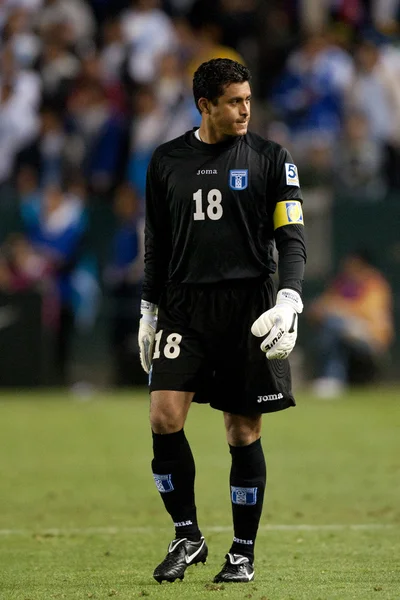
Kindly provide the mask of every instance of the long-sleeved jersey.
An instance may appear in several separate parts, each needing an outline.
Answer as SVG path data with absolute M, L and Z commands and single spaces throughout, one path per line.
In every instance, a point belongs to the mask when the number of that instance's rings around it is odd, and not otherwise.
M 281 260 L 286 263 L 284 281 L 280 273 L 280 287 L 291 287 L 301 292 L 302 271 L 306 257 L 303 232 L 302 197 L 296 168 L 288 151 L 277 144 L 250 132 L 218 144 L 207 144 L 199 141 L 191 130 L 182 136 L 157 148 L 153 155 L 147 174 L 145 242 L 145 276 L 143 286 L 143 299 L 157 304 L 166 282 L 194 284 L 205 284 L 230 280 L 259 278 L 275 272 L 276 265 L 272 256 L 275 239 Z

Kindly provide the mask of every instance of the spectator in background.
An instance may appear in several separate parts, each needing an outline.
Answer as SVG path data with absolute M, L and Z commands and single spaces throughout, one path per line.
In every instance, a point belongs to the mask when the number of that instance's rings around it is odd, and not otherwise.
M 68 162 L 73 171 L 82 170 L 86 179 L 89 189 L 93 194 L 102 195 L 109 193 L 112 189 L 116 182 L 121 168 L 121 163 L 126 145 L 126 132 L 124 120 L 119 113 L 112 109 L 107 99 L 104 88 L 100 83 L 89 80 L 81 83 L 69 101 L 68 136 L 66 152 L 68 156 Z
M 240 54 L 245 58 L 246 62 L 248 57 L 257 60 L 259 56 L 259 52 L 255 43 L 255 39 L 254 34 L 258 26 L 259 10 L 260 6 L 258 0 L 220 0 L 220 9 L 221 11 L 219 21 L 223 34 L 222 40 L 224 45 L 237 49 Z
M 84 254 L 84 242 L 87 229 L 87 219 L 84 207 L 80 198 L 63 192 L 59 186 L 52 185 L 45 188 L 40 198 L 39 208 L 34 201 L 31 205 L 25 202 L 22 214 L 26 236 L 33 249 L 49 264 L 54 275 L 60 306 L 56 348 L 56 359 L 59 383 L 64 385 L 67 381 L 67 369 L 70 353 L 71 336 L 74 324 L 74 295 L 76 291 L 74 284 L 74 276 Z
M 197 110 L 193 110 L 193 103 L 192 98 L 188 96 L 185 80 L 182 73 L 179 77 L 179 62 L 176 54 L 165 54 L 160 59 L 158 76 L 153 86 L 142 86 L 138 88 L 132 99 L 133 104 L 130 137 L 130 152 L 128 161 L 127 178 L 132 187 L 136 189 L 142 203 L 144 199 L 147 167 L 153 152 L 158 145 L 182 134 L 199 122 L 199 114 Z
M 77 49 L 82 51 L 89 46 L 93 39 L 95 32 L 95 22 L 93 14 L 88 3 L 83 0 L 44 0 L 44 4 L 41 10 L 38 14 L 38 20 L 37 24 L 39 29 L 42 33 L 47 31 L 55 25 L 61 25 L 66 33 L 68 43 Z
M 99 58 L 101 65 L 101 71 L 105 82 L 121 82 L 124 63 L 127 53 L 127 49 L 124 43 L 124 39 L 120 20 L 116 18 L 106 20 L 102 28 L 102 46 L 100 52 Z
M 33 109 L 26 104 L 18 93 L 17 95 L 13 82 L 3 78 L 0 85 L 0 186 L 8 183 L 12 177 L 18 152 L 31 143 L 38 130 L 38 118 Z
M 390 33 L 395 33 L 399 31 L 398 28 L 400 17 L 400 0 L 391 0 L 383 2 L 380 0 L 375 0 L 372 2 L 368 3 L 370 11 L 370 17 L 376 29 L 383 32 Z
M 304 164 L 308 161 L 308 151 L 310 144 L 329 147 L 338 137 L 340 132 L 344 101 L 344 94 L 350 84 L 353 71 L 353 66 L 351 58 L 344 50 L 331 43 L 328 34 L 311 34 L 303 41 L 302 45 L 289 56 L 286 66 L 272 97 L 272 105 L 276 116 L 284 120 L 289 128 L 292 139 L 292 146 L 298 155 L 303 157 Z
M 387 192 L 387 185 L 383 175 L 384 162 L 385 158 L 383 143 L 373 138 L 370 132 L 369 121 L 362 112 L 352 111 L 345 119 L 342 134 L 334 151 L 333 168 L 333 186 L 339 197 L 364 202 L 382 200 Z
M 127 94 L 122 81 L 121 73 L 114 69 L 113 75 L 105 71 L 105 66 L 99 53 L 91 52 L 84 57 L 81 62 L 81 69 L 79 74 L 75 81 L 72 96 L 75 92 L 79 92 L 80 87 L 93 84 L 102 87 L 110 109 L 112 113 L 121 116 L 126 115 L 127 111 Z
M 381 273 L 371 265 L 370 259 L 364 251 L 358 251 L 346 256 L 339 272 L 323 294 L 312 303 L 309 310 L 309 318 L 317 329 L 316 350 L 318 361 L 318 377 L 315 381 L 313 387 L 315 394 L 322 398 L 336 397 L 344 392 L 347 386 L 354 379 L 364 382 L 370 382 L 377 373 L 394 337 L 392 310 L 393 300 L 390 286 Z
M 12 289 L 12 275 L 7 258 L 4 254 L 4 249 L 0 253 L 0 292 L 9 293 Z
M 22 221 L 27 225 L 30 219 L 38 220 L 40 214 L 41 200 L 42 196 L 39 187 L 39 177 L 37 168 L 32 164 L 22 164 L 19 168 L 16 177 L 16 187 Z
M 63 172 L 65 155 L 64 154 L 64 149 L 66 142 L 63 119 L 60 113 L 50 107 L 44 107 L 41 113 L 41 134 L 38 143 L 38 149 L 41 178 L 41 185 L 46 186 L 53 184 L 61 185 Z
M 379 140 L 389 144 L 400 145 L 400 73 L 391 59 L 387 60 L 381 37 L 371 35 L 360 42 L 356 49 L 356 70 L 350 86 L 347 100 L 349 105 L 363 111 L 370 122 L 372 135 Z
M 182 74 L 182 64 L 177 53 L 171 52 L 162 55 L 159 59 L 157 67 L 157 74 L 154 86 L 156 97 L 161 106 L 169 110 L 174 110 L 185 97 L 189 95 L 185 79 Z
M 198 26 L 194 31 L 195 43 L 195 50 L 194 55 L 188 66 L 188 78 L 191 80 L 199 65 L 212 59 L 219 58 L 227 58 L 238 62 L 243 65 L 245 62 L 242 56 L 234 49 L 222 44 L 222 37 L 223 33 L 221 28 L 216 22 L 208 21 Z
M 174 49 L 176 45 L 176 37 L 172 22 L 165 12 L 161 10 L 159 0 L 132 0 L 130 9 L 121 14 L 121 25 L 123 37 L 129 48 L 130 54 L 128 61 L 128 67 L 129 75 L 136 84 L 147 84 L 155 80 L 157 61 L 162 54 Z
M 30 112 L 36 112 L 41 101 L 42 89 L 42 84 L 39 75 L 33 70 L 28 68 L 24 68 L 24 64 L 18 63 L 18 57 L 11 43 L 7 43 L 1 50 L 0 61 L 0 83 L 7 82 L 12 85 L 16 97 L 20 106 L 25 105 Z
M 160 57 L 154 89 L 157 100 L 160 106 L 166 111 L 167 119 L 165 134 L 165 141 L 175 138 L 200 123 L 200 115 L 193 103 L 191 88 L 188 88 L 187 79 L 183 70 L 184 66 L 177 53 L 166 53 Z
M 362 40 L 356 49 L 356 63 L 357 67 L 347 97 L 347 102 L 349 106 L 364 112 L 369 122 L 372 137 L 385 146 L 388 163 L 388 179 L 391 187 L 400 188 L 400 56 L 400 51 L 394 49 L 388 50 L 386 39 L 376 34 L 371 34 Z
M 18 169 L 18 173 L 16 185 L 19 189 L 19 177 L 29 173 L 29 169 L 33 169 L 37 172 L 36 179 L 40 174 L 40 181 L 37 182 L 38 186 L 46 186 L 50 184 L 61 184 L 63 174 L 65 158 L 65 146 L 67 138 L 64 129 L 63 116 L 61 112 L 48 105 L 44 105 L 41 110 L 39 115 L 40 123 L 38 134 L 32 144 L 25 147 L 19 154 L 18 161 L 22 170 Z
M 140 214 L 140 206 L 138 197 L 132 187 L 123 183 L 116 191 L 114 202 L 114 212 L 117 223 L 111 246 L 110 259 L 105 272 L 105 282 L 110 294 L 112 304 L 111 329 L 111 343 L 115 369 L 114 376 L 116 385 L 128 385 L 144 383 L 143 373 L 139 367 L 137 342 L 138 320 L 140 316 L 140 299 L 143 270 L 144 249 L 143 244 L 143 220 Z
M 18 8 L 10 12 L 4 25 L 3 32 L 3 43 L 9 45 L 12 50 L 17 62 L 21 68 L 31 68 L 34 64 L 40 53 L 41 43 L 39 36 L 33 31 L 32 24 L 32 17 L 29 11 L 25 8 Z
M 141 203 L 144 201 L 146 182 L 146 174 L 148 165 L 152 154 L 154 150 L 165 138 L 166 130 L 169 124 L 166 111 L 163 106 L 158 103 L 154 89 L 149 86 L 143 86 L 137 90 L 132 100 L 133 104 L 133 112 L 130 136 L 130 154 L 128 162 L 128 170 L 127 177 L 130 184 L 138 192 Z
M 18 292 L 35 289 L 41 294 L 43 302 L 42 307 L 42 323 L 46 330 L 51 331 L 57 330 L 59 315 L 59 300 L 54 281 L 51 262 L 44 256 L 40 253 L 36 251 L 25 236 L 21 234 L 11 234 L 7 239 L 5 245 L 5 250 L 11 275 L 10 282 L 10 291 L 14 292 Z
M 67 98 L 71 90 L 74 81 L 80 70 L 80 64 L 78 59 L 68 48 L 68 43 L 64 38 L 64 32 L 63 28 L 56 25 L 43 37 L 43 47 L 39 67 L 43 84 L 43 93 L 45 101 L 61 107 L 65 106 Z

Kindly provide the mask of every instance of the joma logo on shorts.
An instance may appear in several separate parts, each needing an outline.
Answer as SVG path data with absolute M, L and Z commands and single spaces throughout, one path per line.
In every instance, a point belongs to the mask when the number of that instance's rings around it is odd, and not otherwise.
M 218 174 L 217 170 L 215 169 L 204 169 L 200 170 L 200 168 L 197 172 L 197 175 L 209 175 Z
M 257 401 L 259 403 L 279 400 L 283 398 L 283 394 L 281 393 L 277 393 L 279 394 L 274 394 L 262 396 L 258 396 Z
M 269 350 L 274 347 L 276 343 L 277 343 L 284 333 L 284 332 L 281 328 L 273 339 L 270 344 L 269 344 L 265 346 L 265 350 Z

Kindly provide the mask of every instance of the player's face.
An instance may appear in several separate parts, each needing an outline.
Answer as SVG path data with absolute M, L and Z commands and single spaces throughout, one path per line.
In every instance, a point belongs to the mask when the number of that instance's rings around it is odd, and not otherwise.
M 225 87 L 224 94 L 218 98 L 217 104 L 209 103 L 210 113 L 209 117 L 216 132 L 221 136 L 237 136 L 246 134 L 250 117 L 251 88 L 248 82 L 242 83 L 234 83 Z

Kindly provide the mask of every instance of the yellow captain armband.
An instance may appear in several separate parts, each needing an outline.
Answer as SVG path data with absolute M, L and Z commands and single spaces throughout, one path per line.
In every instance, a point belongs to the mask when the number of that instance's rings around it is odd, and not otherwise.
M 304 225 L 304 222 L 302 208 L 300 201 L 294 200 L 285 200 L 277 203 L 275 209 L 273 216 L 274 230 L 278 229 L 280 227 L 287 225 L 293 224 Z

